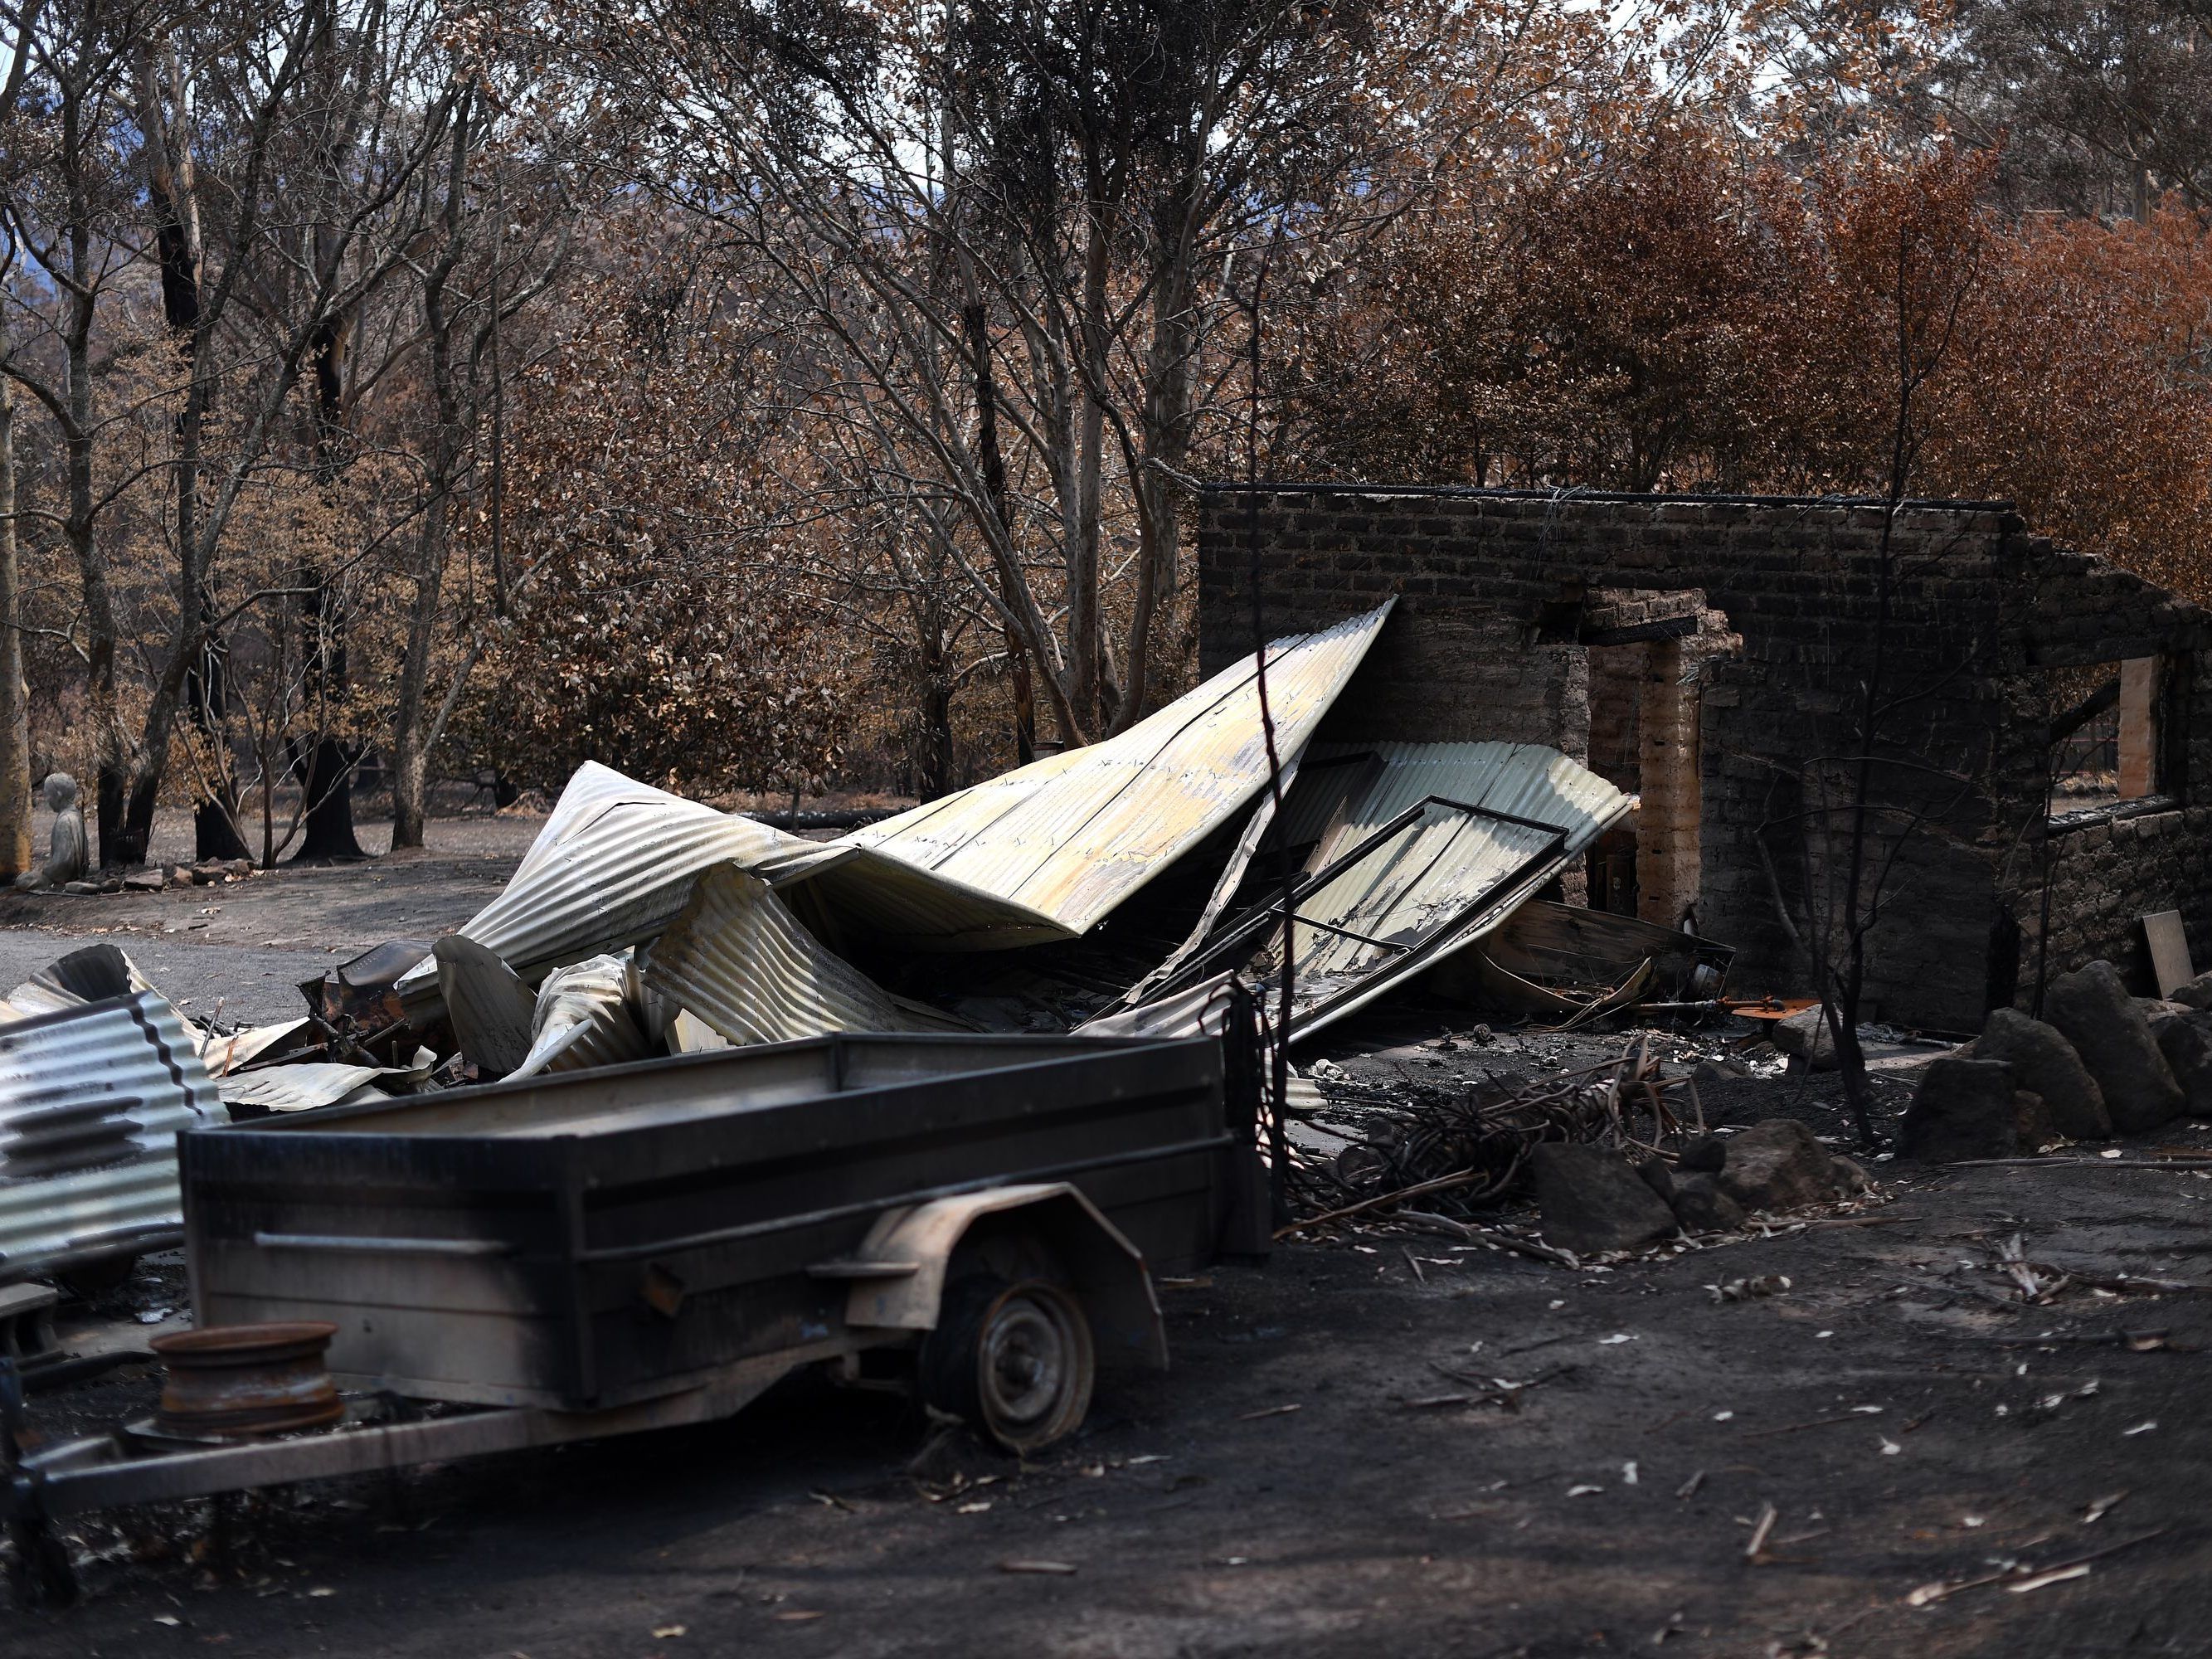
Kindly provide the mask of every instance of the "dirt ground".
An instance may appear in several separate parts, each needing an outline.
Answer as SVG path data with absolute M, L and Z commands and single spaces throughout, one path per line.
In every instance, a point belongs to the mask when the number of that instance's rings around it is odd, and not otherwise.
M 330 867 L 281 866 L 226 885 L 100 896 L 0 894 L 0 988 L 14 985 L 65 951 L 101 939 L 118 945 L 172 1000 L 197 1016 L 252 1024 L 295 1018 L 305 1010 L 296 986 L 354 955 L 395 937 L 429 937 L 453 929 L 496 895 L 544 822 L 541 817 L 483 814 L 431 821 L 425 854 Z M 153 853 L 178 845 L 189 855 L 189 817 L 165 813 L 157 822 Z M 370 820 L 359 826 L 362 845 L 379 850 L 389 844 L 390 824 Z
M 1364 1236 L 1298 1244 L 1164 1291 L 1175 1364 L 1166 1374 L 1108 1378 L 1082 1437 L 1027 1466 L 936 1436 L 897 1401 L 800 1381 L 728 1424 L 268 1494 L 233 1512 L 213 1553 L 205 1504 L 76 1525 L 88 1596 L 66 1613 L 0 1612 L 0 1651 L 34 1659 L 196 1652 L 406 1656 L 1046 1655 L 1105 1659 L 1234 1656 L 1984 1656 L 2021 1659 L 2212 1653 L 2212 1427 L 2203 1407 L 2212 1307 L 2212 1168 L 2140 1168 L 2089 1146 L 2038 1164 L 1926 1170 L 1877 1162 L 1878 1203 L 1765 1237 L 1577 1271 L 1431 1238 Z M 528 831 L 509 849 L 457 837 L 418 862 L 265 876 L 229 889 L 125 898 L 11 902 L 0 917 L 0 975 L 26 970 L 103 927 L 169 990 L 261 1018 L 290 1012 L 295 980 L 389 936 L 451 927 L 491 894 Z M 1353 1029 L 1332 1049 L 1355 1074 L 1403 1066 L 1455 1076 L 1493 1064 L 1574 1065 L 1582 1049 L 1546 1037 L 1425 1050 L 1440 1018 L 1401 1013 Z M 1733 1081 L 1704 1092 L 1710 1116 L 1736 1122 L 1786 1111 L 1841 1137 L 1832 1088 L 1802 1078 Z M 145 1405 L 143 1371 L 34 1401 L 50 1434 Z M 2026 1304 L 1996 1262 L 2015 1233 L 2029 1258 L 2073 1276 L 2048 1305 Z M 176 1273 L 156 1265 L 109 1304 L 122 1316 L 175 1305 Z M 1772 1274 L 1790 1281 L 1768 1296 L 1722 1301 L 1713 1288 Z M 1884 1071 L 1886 1112 L 1902 1105 L 1911 1055 Z

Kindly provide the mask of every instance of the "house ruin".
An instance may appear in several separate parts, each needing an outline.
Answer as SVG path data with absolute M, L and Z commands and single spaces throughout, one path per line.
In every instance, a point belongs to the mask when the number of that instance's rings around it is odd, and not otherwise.
M 2144 994 L 2155 989 L 2142 917 L 2179 910 L 2198 966 L 2212 957 L 2212 615 L 2138 577 L 2036 535 L 2003 503 L 1913 501 L 1896 516 L 1886 620 L 1881 589 L 1885 507 L 1828 499 L 1682 497 L 1367 486 L 1219 487 L 1206 493 L 1198 531 L 1201 673 L 1253 649 L 1252 571 L 1258 570 L 1264 634 L 1318 627 L 1396 594 L 1392 620 L 1321 735 L 1325 741 L 1507 739 L 1554 745 L 1641 799 L 1631 823 L 1592 850 L 1566 896 L 1735 945 L 1735 990 L 1802 994 L 1814 989 L 1804 941 L 1838 855 L 1836 803 L 1852 799 L 1862 691 L 1878 649 L 1883 658 L 1866 867 L 1887 899 L 1869 940 L 1869 1018 L 1938 1031 L 1978 1030 L 1990 1006 L 2033 1005 L 2040 979 L 2106 957 Z

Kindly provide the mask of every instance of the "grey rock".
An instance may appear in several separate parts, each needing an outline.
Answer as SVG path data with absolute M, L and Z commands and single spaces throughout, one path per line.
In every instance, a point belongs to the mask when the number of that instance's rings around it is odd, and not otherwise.
M 1701 1172 L 1716 1174 L 1724 1166 L 1727 1152 L 1727 1142 L 1723 1138 L 1705 1133 L 1688 1142 L 1678 1155 L 1676 1167 L 1678 1172 Z
M 1547 1243 L 1580 1255 L 1639 1249 L 1673 1234 L 1677 1225 L 1673 1210 L 1619 1154 L 1601 1146 L 1547 1142 L 1536 1147 L 1531 1162 L 1541 1235 Z
M 2185 1099 L 2164 1058 L 2145 1015 L 2128 993 L 2111 963 L 2098 961 L 2051 981 L 2045 1000 L 2046 1018 L 2068 1039 L 2100 1087 L 2114 1131 L 2130 1134 L 2154 1129 L 2180 1114 Z
M 1845 1196 L 1856 1195 L 1868 1190 L 1872 1183 L 1863 1167 L 1852 1158 L 1841 1155 L 1831 1155 L 1832 1173 L 1837 1194 Z
M 1993 1010 L 1980 1038 L 1951 1057 L 1999 1060 L 2010 1066 L 2015 1086 L 2040 1096 L 2059 1134 L 2075 1139 L 2103 1139 L 2112 1132 L 2102 1091 L 2070 1042 L 2056 1027 L 2009 1007 Z
M 1722 1190 L 1747 1211 L 1780 1211 L 1826 1200 L 1832 1195 L 1832 1158 L 1808 1126 L 1795 1119 L 1772 1118 L 1754 1125 L 1729 1139 L 1718 1181 Z
M 1702 1232 L 1734 1231 L 1742 1226 L 1747 1218 L 1741 1206 L 1721 1189 L 1717 1176 L 1709 1172 L 1693 1172 L 1674 1177 L 1673 1203 L 1674 1214 L 1686 1231 Z
M 1771 1042 L 1778 1049 L 1817 1071 L 1834 1070 L 1837 1064 L 1832 1036 L 1828 1028 L 1825 1010 L 1816 1007 L 1774 1023 Z
M 1984 1060 L 1962 1060 L 1948 1056 L 1930 1061 L 1900 1127 L 1900 1152 L 1906 1157 L 1933 1163 L 2014 1156 L 2019 1151 L 2019 1109 L 2010 1068 L 2002 1062 Z
M 1674 1182 L 1672 1169 L 1663 1158 L 1654 1154 L 1644 1159 L 1637 1167 L 1637 1173 L 1662 1200 L 1671 1201 Z
M 2148 1016 L 2152 1032 L 2169 1070 L 2182 1090 L 2185 1097 L 2184 1115 L 2198 1120 L 2212 1118 L 2212 1013 L 2176 1002 L 2168 1002 Z
M 2212 1011 L 2212 971 L 2208 971 L 2173 989 L 2170 1000 L 2199 1010 Z

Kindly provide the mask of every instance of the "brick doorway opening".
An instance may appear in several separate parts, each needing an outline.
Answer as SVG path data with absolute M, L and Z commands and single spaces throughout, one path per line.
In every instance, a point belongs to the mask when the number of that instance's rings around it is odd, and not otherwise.
M 1587 891 L 1590 906 L 1676 929 L 1693 923 L 1699 895 L 1702 817 L 1700 731 L 1702 668 L 1711 659 L 1741 648 L 1724 614 L 1708 606 L 1703 591 L 1596 590 L 1585 598 L 1578 637 L 1587 654 L 1589 723 L 1587 757 L 1590 769 L 1639 799 L 1629 821 L 1593 846 L 1587 860 Z

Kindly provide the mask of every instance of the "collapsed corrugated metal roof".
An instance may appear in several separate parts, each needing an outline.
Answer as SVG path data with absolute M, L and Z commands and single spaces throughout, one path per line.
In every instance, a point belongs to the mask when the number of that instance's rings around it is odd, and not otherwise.
M 126 996 L 26 1018 L 0 1026 L 0 1279 L 61 1269 L 101 1258 L 167 1247 L 183 1236 L 175 1148 L 177 1129 L 222 1123 L 225 1115 L 183 1020 L 159 994 L 141 990 Z
M 929 948 L 976 949 L 1080 935 L 1255 799 L 1267 787 L 1267 762 L 1259 707 L 1255 653 L 1111 739 L 1047 758 L 853 833 L 845 841 L 942 882 L 994 896 L 1028 913 L 1027 928 L 976 930 L 878 911 L 862 896 L 854 906 L 886 933 Z M 1325 629 L 1271 641 L 1267 653 L 1268 701 L 1279 758 L 1297 754 L 1364 659 L 1392 607 L 1389 603 Z M 842 907 L 853 884 L 890 886 L 879 866 L 851 864 L 824 872 L 816 879 Z
M 1495 928 L 1632 808 L 1632 798 L 1555 750 L 1529 744 L 1476 744 L 1328 745 L 1310 750 L 1284 812 L 1283 838 L 1291 848 L 1311 842 L 1295 906 L 1294 1034 L 1308 1036 Z M 1178 953 L 1170 972 L 1151 981 L 1146 1001 L 1169 997 L 1199 975 L 1243 963 L 1263 978 L 1280 970 L 1281 900 L 1274 896 Z
M 974 1029 L 963 1020 L 888 993 L 817 940 L 787 908 L 774 888 L 733 866 L 724 866 L 701 876 L 683 911 L 645 957 L 643 978 L 651 993 L 687 1012 L 732 1044 L 781 1042 L 842 1031 L 965 1031 Z
M 1267 778 L 1253 658 L 1248 658 L 1110 740 L 1045 759 L 830 842 L 810 842 L 630 780 L 594 762 L 580 768 L 503 892 L 458 931 L 489 948 L 528 981 L 563 962 L 653 939 L 670 923 L 704 870 L 731 864 L 815 907 L 827 925 L 851 927 L 913 949 L 996 949 L 1079 935 L 1252 800 Z M 1326 629 L 1273 641 L 1267 651 L 1269 701 L 1280 756 L 1297 753 L 1362 660 L 1391 608 L 1389 604 Z M 405 993 L 428 990 L 436 963 L 425 960 L 398 981 Z

